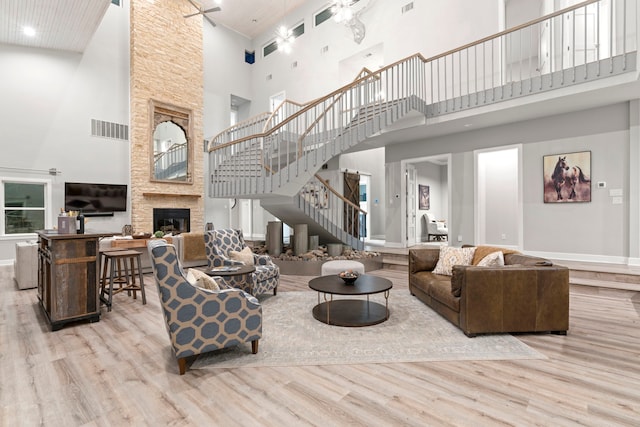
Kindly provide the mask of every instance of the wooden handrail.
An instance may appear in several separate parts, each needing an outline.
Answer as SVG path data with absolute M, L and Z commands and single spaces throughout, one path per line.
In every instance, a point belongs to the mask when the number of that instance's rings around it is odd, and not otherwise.
M 314 107 L 339 93 L 343 93 L 356 86 L 364 80 L 380 75 L 384 72 L 404 62 L 407 62 L 415 58 L 419 59 L 424 63 L 432 62 L 442 58 L 505 35 L 542 22 L 600 1 L 602 0 L 587 0 L 572 6 L 568 7 L 508 29 L 434 56 L 426 58 L 421 54 L 417 53 L 388 65 L 368 75 L 356 79 L 350 83 L 343 86 L 326 95 L 304 105 L 300 111 L 285 119 L 276 126 L 265 132 L 241 138 L 237 140 L 226 143 L 208 150 L 209 152 L 214 151 L 255 138 L 261 138 L 269 135 L 305 113 Z
M 367 212 L 363 210 L 357 205 L 347 199 L 330 185 L 328 181 L 324 180 L 322 177 L 317 174 L 313 176 L 330 191 L 346 204 L 352 207 L 358 211 L 366 216 Z
M 269 116 L 264 126 L 263 127 L 263 133 L 267 131 L 267 126 L 269 122 L 271 122 L 280 109 L 284 107 L 285 104 L 292 104 L 299 107 L 303 107 L 305 104 L 300 103 L 288 99 L 284 99 L 278 106 Z

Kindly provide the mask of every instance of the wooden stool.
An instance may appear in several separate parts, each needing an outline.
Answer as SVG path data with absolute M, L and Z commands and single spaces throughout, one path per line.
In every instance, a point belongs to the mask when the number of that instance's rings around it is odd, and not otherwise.
M 107 306 L 109 311 L 111 311 L 113 295 L 126 290 L 129 296 L 133 292 L 133 298 L 137 299 L 137 291 L 140 291 L 142 296 L 142 303 L 146 305 L 146 297 L 141 267 L 140 252 L 133 250 L 119 250 L 115 251 L 104 251 L 102 254 L 104 261 L 103 276 L 101 280 L 101 287 L 100 298 Z M 114 290 L 114 283 L 118 283 L 119 287 Z M 139 283 L 136 285 L 136 273 L 138 276 Z M 109 276 L 105 275 L 109 269 Z M 106 267 L 109 263 L 109 268 Z
M 106 258 L 105 254 L 112 252 L 118 252 L 123 251 L 128 249 L 124 248 L 108 248 L 100 251 L 101 259 L 100 257 L 100 262 L 102 266 L 102 274 L 100 278 L 100 285 L 102 289 L 106 286 L 106 281 L 109 277 L 109 268 L 108 270 L 110 264 L 108 259 Z M 114 282 L 119 284 L 126 283 L 126 277 L 117 277 Z M 121 263 L 121 259 L 117 259 L 118 267 L 117 267 L 119 272 L 124 271 Z

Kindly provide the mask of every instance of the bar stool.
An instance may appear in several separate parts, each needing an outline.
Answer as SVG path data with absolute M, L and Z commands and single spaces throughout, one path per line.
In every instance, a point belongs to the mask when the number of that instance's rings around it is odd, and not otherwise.
M 126 248 L 108 248 L 100 251 L 100 264 L 102 267 L 102 273 L 100 279 L 100 285 L 101 289 L 108 285 L 106 281 L 109 277 L 109 267 L 110 263 L 105 254 L 112 252 L 119 252 L 127 250 Z M 117 277 L 114 282 L 119 284 L 126 283 L 126 277 Z M 117 259 L 117 264 L 118 272 L 124 271 L 121 259 Z
M 109 250 L 102 253 L 104 261 L 103 276 L 101 280 L 100 300 L 107 305 L 109 311 L 111 311 L 113 295 L 125 291 L 130 295 L 133 293 L 133 298 L 137 299 L 137 291 L 140 291 L 142 296 L 142 303 L 146 305 L 146 297 L 142 272 L 141 268 L 140 253 L 134 250 Z M 119 287 L 114 290 L 114 283 L 118 283 Z M 136 273 L 138 276 L 138 285 L 136 282 Z M 105 275 L 108 269 L 110 276 Z M 109 263 L 109 268 L 106 267 Z

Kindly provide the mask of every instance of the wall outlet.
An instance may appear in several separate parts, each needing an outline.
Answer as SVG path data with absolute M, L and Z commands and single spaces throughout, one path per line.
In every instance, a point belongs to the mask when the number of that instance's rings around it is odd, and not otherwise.
M 501 234 L 501 238 L 502 240 L 506 240 L 506 234 L 502 233 L 504 234 Z
M 458 235 L 458 239 L 457 237 L 458 242 L 462 242 L 463 238 L 462 239 L 462 235 Z
M 597 182 L 597 188 L 606 188 L 606 182 Z
M 610 197 L 619 197 L 623 195 L 623 190 L 621 189 L 610 189 L 609 192 Z

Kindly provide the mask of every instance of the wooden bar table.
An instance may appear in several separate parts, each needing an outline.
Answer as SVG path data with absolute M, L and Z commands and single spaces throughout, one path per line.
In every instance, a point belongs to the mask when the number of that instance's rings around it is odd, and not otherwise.
M 99 321 L 100 315 L 100 310 L 98 290 L 99 280 L 99 239 L 115 233 L 87 234 L 61 234 L 54 230 L 38 230 L 38 296 L 40 304 L 53 331 L 60 329 L 64 324 L 80 320 Z

